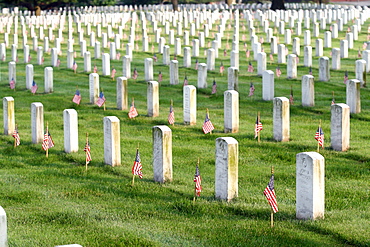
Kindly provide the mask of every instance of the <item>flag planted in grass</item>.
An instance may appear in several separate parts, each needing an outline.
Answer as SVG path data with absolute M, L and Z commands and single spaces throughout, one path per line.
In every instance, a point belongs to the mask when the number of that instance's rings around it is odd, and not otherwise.
M 138 76 L 138 73 L 136 68 L 134 68 L 133 74 L 132 78 L 136 80 Z
M 168 123 L 171 125 L 173 125 L 175 121 L 175 119 L 173 107 L 172 103 L 171 102 L 170 109 L 168 117 Z
M 186 75 L 185 74 L 184 83 L 183 81 L 183 86 L 187 86 L 188 84 L 188 79 Z
M 270 205 L 273 212 L 274 213 L 278 212 L 278 207 L 276 199 L 276 197 L 274 189 L 274 175 L 272 174 L 270 178 L 270 180 L 267 186 L 263 192 L 267 199 L 269 204 Z
M 20 144 L 20 136 L 19 134 L 17 124 L 12 135 L 14 138 L 15 139 L 14 146 L 19 146 Z
M 292 85 L 291 88 L 289 99 L 290 105 L 294 105 L 294 101 L 293 92 Z
M 84 151 L 86 155 L 85 157 L 85 161 L 87 165 L 91 160 L 92 162 L 91 153 L 91 148 L 89 142 L 87 141 L 86 143 L 83 151 Z
M 196 165 L 196 170 L 194 178 L 195 186 L 195 195 L 199 197 L 201 192 L 202 192 L 201 179 L 200 173 L 198 165 Z
M 224 66 L 222 62 L 221 61 L 220 70 L 221 75 L 224 71 Z
M 202 129 L 204 133 L 205 134 L 210 133 L 213 129 L 214 131 L 214 127 L 209 117 L 209 115 L 208 111 L 207 111 L 204 123 L 203 124 Z
M 141 180 L 143 177 L 142 170 L 142 166 L 140 156 L 139 149 L 137 149 L 136 156 L 132 169 L 132 174 L 135 175 L 133 176 L 138 175 Z
M 257 119 L 256 119 L 254 131 L 255 135 L 255 139 L 256 138 L 258 137 L 258 133 L 262 130 L 263 130 L 263 126 L 260 120 L 260 118 L 257 114 Z
M 113 81 L 115 78 L 116 70 L 114 67 L 111 72 L 111 77 Z
M 323 149 L 324 147 L 324 133 L 321 127 L 322 126 L 319 126 L 315 134 L 315 138 L 318 142 L 318 145 L 322 147 Z
M 100 92 L 100 94 L 98 100 L 96 101 L 96 105 L 98 105 L 100 107 L 104 104 L 106 100 L 103 92 Z
M 77 89 L 73 98 L 72 102 L 73 102 L 79 105 L 81 100 L 81 98 L 80 91 Z
M 255 88 L 253 83 L 250 83 L 250 88 L 248 97 L 249 96 L 253 96 L 254 94 Z
M 277 77 L 280 77 L 282 73 L 280 68 L 279 65 L 276 69 L 276 73 Z
M 53 147 L 54 147 L 54 143 L 51 136 L 49 130 L 48 132 L 48 127 L 46 132 L 45 132 L 43 141 L 42 145 L 42 149 L 46 151 L 47 150 Z
M 248 72 L 249 72 L 253 73 L 254 69 L 252 64 L 251 63 L 250 61 L 248 67 Z
M 132 118 L 136 118 L 134 117 L 138 116 L 138 113 L 136 109 L 134 104 L 134 100 L 133 99 L 131 105 L 128 115 L 130 119 Z
M 344 84 L 346 84 L 349 78 L 348 77 L 348 71 L 345 71 L 344 80 Z
M 216 94 L 217 92 L 217 85 L 215 79 L 214 79 L 212 87 L 212 94 Z
M 98 73 L 98 69 L 96 65 L 94 65 L 93 71 L 94 73 Z
M 31 93 L 35 94 L 38 88 L 37 84 L 36 84 L 34 80 L 32 83 L 31 89 Z
M 14 78 L 12 78 L 9 83 L 10 87 L 10 89 L 15 89 L 15 82 Z
M 163 75 L 161 71 L 160 71 L 158 75 L 158 82 L 162 82 L 163 80 Z
M 75 60 L 72 66 L 72 68 L 74 72 L 75 74 L 78 66 L 76 62 Z

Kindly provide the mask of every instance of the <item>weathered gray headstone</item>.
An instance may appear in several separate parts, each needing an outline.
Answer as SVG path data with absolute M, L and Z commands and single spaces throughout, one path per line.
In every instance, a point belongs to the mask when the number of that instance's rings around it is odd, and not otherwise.
M 263 72 L 262 79 L 262 99 L 266 101 L 273 100 L 274 96 L 274 72 L 270 70 L 266 70 Z
M 288 141 L 289 141 L 290 135 L 290 113 L 289 100 L 285 97 L 275 97 L 273 100 L 273 132 L 274 140 L 283 142 Z
M 338 151 L 346 151 L 349 149 L 350 137 L 350 108 L 348 105 L 341 103 L 337 104 L 333 104 L 331 107 L 331 145 L 333 150 Z
M 361 111 L 361 106 L 360 91 L 361 83 L 359 80 L 355 79 L 352 79 L 348 81 L 346 87 L 346 103 L 350 108 L 350 113 L 360 113 Z
M 302 106 L 314 106 L 315 104 L 315 98 L 314 81 L 314 77 L 311 75 L 305 75 L 303 76 L 302 77 Z
M 365 60 L 361 59 L 360 60 L 356 60 L 356 79 L 360 81 L 361 83 L 361 87 L 365 87 L 366 85 L 366 65 L 367 65 Z
M 4 97 L 3 100 L 3 113 L 4 131 L 4 135 L 12 135 L 14 131 L 15 127 L 14 100 L 14 98 L 12 97 Z
M 299 219 L 309 219 L 313 220 L 320 219 L 324 218 L 325 204 L 325 161 L 324 157 L 320 154 L 316 152 L 303 152 L 296 155 L 296 217 Z
M 91 104 L 95 104 L 99 97 L 100 90 L 99 85 L 99 75 L 96 73 L 91 73 L 89 76 L 89 96 L 90 102 Z
M 200 88 L 207 88 L 207 64 L 203 63 L 200 63 L 198 66 L 198 78 L 197 87 Z
M 184 124 L 189 125 L 195 125 L 196 123 L 197 104 L 196 97 L 197 97 L 196 92 L 196 87 L 192 85 L 185 85 L 183 89 L 183 112 Z
M 237 91 L 233 90 L 228 90 L 224 92 L 224 132 L 227 133 L 237 133 L 239 130 L 239 94 Z
M 120 120 L 115 116 L 108 116 L 103 118 L 104 126 L 104 163 L 113 166 L 117 166 L 121 165 L 121 161 L 120 138 Z
M 153 163 L 154 177 L 154 181 L 161 183 L 170 182 L 172 181 L 172 133 L 171 129 L 167 126 L 155 126 L 152 128 L 153 140 Z
M 149 81 L 147 84 L 147 106 L 148 116 L 151 117 L 155 117 L 159 116 L 159 83 L 156 81 Z
M 41 143 L 43 142 L 44 134 L 44 115 L 43 104 L 39 102 L 35 102 L 31 104 L 31 127 L 32 143 L 37 144 L 37 143 Z
M 0 246 L 3 247 L 8 247 L 7 229 L 7 218 L 5 210 L 0 206 Z
M 64 127 L 64 150 L 66 153 L 77 152 L 78 150 L 78 118 L 77 111 L 74 109 L 66 109 L 63 111 Z
M 145 81 L 149 82 L 147 81 L 152 81 L 154 79 L 153 76 L 153 59 L 151 58 L 146 58 L 144 61 L 145 80 Z
M 117 109 L 122 110 L 127 110 L 128 108 L 128 92 L 127 85 L 128 87 L 127 78 L 125 77 L 118 77 L 116 80 L 117 101 Z
M 230 201 L 234 198 L 238 197 L 238 141 L 231 137 L 221 137 L 216 139 L 216 143 L 215 164 L 216 168 L 215 173 L 215 197 L 218 199 Z
M 53 92 L 53 68 L 51 67 L 45 67 L 44 72 L 44 91 L 45 93 L 49 93 Z
M 319 81 L 323 81 L 326 82 L 330 80 L 330 73 L 329 62 L 329 58 L 327 57 L 320 57 L 319 60 Z
M 32 64 L 27 64 L 26 67 L 26 87 L 29 91 L 31 89 L 34 78 L 34 68 Z
M 178 61 L 176 60 L 171 60 L 170 63 L 170 85 L 175 85 L 179 84 L 178 66 Z

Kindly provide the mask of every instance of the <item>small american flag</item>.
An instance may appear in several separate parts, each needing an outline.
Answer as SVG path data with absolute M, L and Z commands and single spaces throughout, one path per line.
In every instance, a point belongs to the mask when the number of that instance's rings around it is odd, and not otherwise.
M 367 43 L 365 41 L 363 44 L 363 49 L 364 51 L 367 47 Z
M 258 133 L 263 129 L 263 126 L 261 122 L 259 117 L 257 115 L 257 117 L 254 130 L 255 136 L 256 139 L 258 137 Z
M 75 50 L 74 52 L 74 58 L 78 57 L 77 56 L 77 54 Z
M 224 51 L 224 56 L 227 56 L 227 52 L 225 48 Z
M 250 61 L 248 67 L 248 72 L 252 72 L 253 74 L 254 69 L 252 64 L 251 63 Z
M 44 58 L 43 56 L 41 59 L 41 65 L 44 64 L 45 59 Z
M 195 188 L 195 192 L 196 196 L 198 196 L 199 197 L 202 190 L 201 182 L 201 178 L 199 168 L 197 164 L 196 168 L 195 177 L 194 175 Z
M 76 62 L 74 61 L 72 68 L 76 74 L 76 72 L 78 66 Z
M 56 67 L 59 67 L 61 62 L 60 59 L 58 59 L 56 65 Z
M 244 33 L 242 36 L 242 40 L 245 41 L 246 39 L 246 37 Z
M 273 62 L 274 60 L 273 55 L 274 54 L 270 53 L 270 61 Z
M 347 29 L 347 32 L 351 32 L 351 28 L 349 26 Z
M 91 149 L 88 141 L 87 141 L 83 151 L 84 151 L 86 155 L 85 160 L 86 164 L 87 164 L 92 160 L 91 155 Z
M 168 117 L 168 123 L 171 125 L 173 125 L 175 121 L 174 111 L 173 108 L 172 103 L 170 106 L 170 109 Z
M 296 56 L 296 63 L 299 64 L 299 58 L 300 57 Z
M 14 78 L 12 78 L 9 83 L 10 87 L 10 89 L 15 89 L 15 82 Z
M 346 84 L 348 80 L 348 71 L 346 71 L 344 77 L 344 84 Z
M 119 51 L 116 55 L 116 59 L 119 60 L 120 60 L 121 53 L 120 55 Z
M 312 75 L 312 67 L 309 67 L 309 75 Z
M 202 127 L 204 134 L 210 133 L 214 128 L 214 127 L 212 123 L 209 118 L 208 113 L 207 111 L 204 123 Z
M 111 77 L 113 81 L 115 78 L 116 70 L 114 67 L 111 72 Z
M 274 213 L 278 212 L 278 207 L 276 199 L 276 197 L 274 189 L 274 175 L 272 174 L 270 178 L 270 180 L 267 186 L 263 192 L 267 199 L 271 208 Z
M 46 131 L 44 135 L 44 137 L 42 145 L 42 149 L 46 151 L 47 150 L 50 148 L 54 147 L 54 143 L 50 134 L 49 131 Z
M 362 56 L 360 49 L 358 49 L 358 58 L 361 58 Z
M 215 80 L 213 81 L 212 90 L 212 94 L 218 93 L 217 92 L 217 85 Z
M 19 146 L 20 144 L 20 138 L 18 130 L 18 127 L 16 126 L 12 135 L 14 137 L 15 141 L 15 146 Z
M 264 42 L 264 38 L 262 37 L 260 37 L 259 41 L 262 45 Z
M 315 134 L 315 138 L 318 142 L 319 146 L 322 146 L 320 147 L 324 148 L 324 133 L 321 127 L 319 126 Z
M 16 63 L 20 62 L 19 61 L 19 59 L 17 55 L 16 57 Z
M 250 88 L 248 97 L 249 96 L 253 96 L 254 94 L 255 88 L 253 83 L 250 83 Z
M 142 171 L 142 166 L 140 156 L 139 149 L 137 149 L 136 156 L 132 169 L 132 174 L 134 175 L 138 175 L 141 180 L 143 176 Z
M 138 73 L 136 68 L 134 68 L 133 74 L 132 78 L 135 79 L 137 79 L 138 75 Z
M 32 62 L 31 61 L 31 55 L 29 55 L 28 58 L 28 63 Z
M 198 59 L 196 59 L 195 68 L 195 70 L 198 70 Z
M 221 63 L 220 68 L 220 73 L 222 74 L 224 71 L 224 67 L 223 63 Z
M 331 105 L 334 105 L 335 104 L 335 100 L 333 96 L 331 103 Z
M 31 93 L 35 94 L 38 88 L 37 84 L 36 84 L 34 80 L 32 83 L 31 89 Z
M 280 77 L 282 73 L 280 68 L 279 65 L 276 69 L 276 73 L 277 77 Z
M 155 61 L 156 63 L 158 59 L 155 53 L 153 56 L 154 63 Z
M 73 98 L 72 102 L 73 102 L 79 105 L 81 100 L 81 98 L 80 91 L 77 89 Z
M 106 100 L 103 92 L 100 92 L 100 94 L 98 100 L 96 101 L 96 105 L 98 105 L 100 107 L 104 104 Z
M 93 73 L 94 71 L 94 73 L 98 73 L 98 69 L 96 65 L 94 65 Z
M 158 78 L 158 82 L 162 82 L 163 80 L 163 74 L 160 72 L 159 71 Z
M 183 84 L 183 86 L 187 86 L 188 84 L 188 80 L 187 76 L 185 76 Z
M 133 100 L 128 114 L 128 115 L 130 119 L 132 118 L 136 118 L 134 117 L 138 116 L 138 113 L 135 107 L 134 102 Z
M 1 60 L 4 61 L 5 61 L 5 55 L 2 55 Z

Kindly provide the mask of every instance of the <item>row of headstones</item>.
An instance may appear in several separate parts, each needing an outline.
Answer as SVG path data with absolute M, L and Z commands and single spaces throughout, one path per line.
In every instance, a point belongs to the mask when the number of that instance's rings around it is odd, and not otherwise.
M 325 208 L 325 159 L 321 154 L 314 152 L 303 152 L 296 155 L 296 218 L 301 219 L 320 219 L 324 218 Z M 238 141 L 231 137 L 221 137 L 216 139 L 215 165 L 215 198 L 230 201 L 238 196 L 238 160 L 239 158 Z M 165 147 L 171 145 L 171 130 L 166 126 L 155 126 L 153 129 L 153 153 L 158 152 L 165 156 L 157 158 L 164 161 L 163 157 L 166 158 L 170 155 L 172 159 L 172 150 Z M 0 247 L 8 247 L 7 230 L 7 217 L 4 209 L 0 205 Z M 156 173 L 159 173 L 161 178 L 166 177 L 165 181 L 158 181 L 163 182 L 172 180 L 172 163 L 167 163 L 160 167 L 154 167 L 154 179 L 156 179 Z M 107 121 L 111 121 L 113 117 L 106 117 Z M 76 247 L 81 245 L 67 245 L 65 246 Z M 159 160 L 154 160 L 154 164 Z
M 350 128 L 350 108 L 348 105 L 339 103 L 331 106 L 331 137 L 332 149 L 340 151 L 345 151 L 349 148 Z M 290 137 L 290 113 L 289 100 L 285 97 L 277 97 L 273 99 L 273 138 L 277 141 L 289 141 Z M 239 131 L 239 93 L 234 90 L 229 90 L 224 92 L 224 133 L 235 133 Z M 68 109 L 64 111 L 64 148 L 66 153 L 78 151 L 78 126 L 77 111 L 73 109 Z M 39 143 L 43 142 L 44 128 L 43 104 L 39 102 L 35 102 L 31 104 L 31 129 L 32 143 Z M 196 125 L 196 89 L 193 85 L 184 86 L 183 97 L 183 120 L 185 124 L 192 125 Z M 3 104 L 4 134 L 9 135 L 13 134 L 15 127 L 14 97 L 3 97 Z M 158 82 L 153 81 L 148 83 L 148 96 L 147 100 L 148 116 L 155 117 L 159 115 L 159 95 Z M 117 142 L 108 147 L 105 156 L 106 163 L 112 165 L 120 164 L 120 138 L 117 138 Z M 117 82 L 118 94 L 117 103 L 121 103 L 121 107 L 127 106 L 127 80 L 121 79 Z M 307 80 L 305 85 L 310 84 L 307 88 L 312 92 L 313 80 Z M 359 82 L 353 82 L 356 80 L 351 80 L 350 84 L 357 84 L 359 90 Z M 118 129 L 119 127 L 119 119 L 115 117 L 115 121 L 118 121 Z M 119 137 L 119 130 L 115 135 Z M 104 131 L 105 134 L 110 131 Z M 307 94 L 312 97 L 312 94 Z M 357 105 L 358 109 L 361 106 Z

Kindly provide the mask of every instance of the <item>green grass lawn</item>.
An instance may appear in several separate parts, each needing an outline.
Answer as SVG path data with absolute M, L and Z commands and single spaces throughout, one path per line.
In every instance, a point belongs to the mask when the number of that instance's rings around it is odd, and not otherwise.
M 12 96 L 15 101 L 15 117 L 21 138 L 21 145 L 14 149 L 12 136 L 0 135 L 0 204 L 7 213 L 9 246 L 50 246 L 75 243 L 88 246 L 370 246 L 369 179 L 370 101 L 368 88 L 361 88 L 361 114 L 351 114 L 350 151 L 337 153 L 330 148 L 330 106 L 334 90 L 336 103 L 346 103 L 346 87 L 342 80 L 346 70 L 350 79 L 355 78 L 355 63 L 357 52 L 367 37 L 367 28 L 370 22 L 365 23 L 348 59 L 342 59 L 340 71 L 331 71 L 330 82 L 315 82 L 315 107 L 301 107 L 301 76 L 309 73 L 309 68 L 303 66 L 303 34 L 301 37 L 301 52 L 297 79 L 286 79 L 287 65 L 279 64 L 283 75 L 275 80 L 275 97 L 289 97 L 291 85 L 294 93 L 294 104 L 290 108 L 290 141 L 283 143 L 273 141 L 272 101 L 262 101 L 262 78 L 256 76 L 257 62 L 245 58 L 244 33 L 249 41 L 249 33 L 240 28 L 240 56 L 239 93 L 240 129 L 238 133 L 223 134 L 223 93 L 227 88 L 227 73 L 219 74 L 218 67 L 223 63 L 226 72 L 230 64 L 229 53 L 225 58 L 223 52 L 233 29 L 226 28 L 215 71 L 208 71 L 208 89 L 197 89 L 197 125 L 184 126 L 182 111 L 182 84 L 169 86 L 169 67 L 162 65 L 162 55 L 157 53 L 158 45 L 154 44 L 158 59 L 154 66 L 155 80 L 161 71 L 164 76 L 160 86 L 160 116 L 155 118 L 147 117 L 146 102 L 147 85 L 144 79 L 144 58 L 153 57 L 153 52 L 141 52 L 141 37 L 139 41 L 139 51 L 135 50 L 131 68 L 138 68 L 138 80 L 128 79 L 129 100 L 134 97 L 139 116 L 133 120 L 127 117 L 128 110 L 116 110 L 116 83 L 108 76 L 100 76 L 100 84 L 106 96 L 106 111 L 89 103 L 89 73 L 83 73 L 83 57 L 79 56 L 78 35 L 74 35 L 78 66 L 77 74 L 66 68 L 66 39 L 62 45 L 61 67 L 54 69 L 54 93 L 44 94 L 44 68 L 51 64 L 50 54 L 46 53 L 44 66 L 36 65 L 36 51 L 31 51 L 38 91 L 34 96 L 26 89 L 21 34 L 19 38 L 16 91 L 9 89 L 7 68 L 12 52 L 8 47 L 6 61 L 0 64 L 0 97 Z M 325 149 L 319 151 L 325 158 L 325 220 L 305 221 L 295 219 L 295 155 L 301 152 L 316 151 L 317 143 L 314 138 L 320 119 L 325 133 Z M 228 203 L 214 199 L 215 169 L 215 138 L 233 136 L 239 143 L 239 197 Z M 172 126 L 173 158 L 173 182 L 160 184 L 153 181 L 152 157 L 152 126 L 166 125 L 171 99 L 174 103 L 176 123 Z M 122 166 L 112 167 L 104 164 L 103 120 L 104 116 L 117 116 L 120 120 Z M 40 144 L 32 144 L 30 107 L 32 102 L 41 102 L 44 106 L 44 118 L 55 143 L 47 159 Z M 79 152 L 66 154 L 63 145 L 63 109 L 77 109 L 79 125 Z M 275 168 L 275 189 L 280 212 L 274 215 L 275 227 L 270 229 L 270 208 L 262 192 L 269 181 L 271 166 Z M 187 75 L 190 85 L 197 85 L 197 72 L 194 68 L 196 58 L 192 57 L 192 68 L 183 68 L 183 56 L 178 56 L 180 82 Z M 139 143 L 144 179 L 136 179 L 133 188 L 131 170 Z M 199 157 L 203 191 L 197 201 L 193 203 L 195 165 Z M 207 108 L 215 128 L 212 134 L 204 135 L 201 129 Z M 87 172 L 85 168 L 85 133 L 89 134 L 92 159 Z M 254 137 L 254 124 L 259 110 L 263 127 L 260 144 Z M 77 84 L 83 98 L 81 105 L 71 103 Z M 122 61 L 113 60 L 110 65 L 117 69 L 117 77 L 122 75 Z M 313 57 L 313 75 L 318 79 L 318 57 Z M 268 61 L 267 68 L 275 71 L 278 56 L 274 55 L 274 62 Z M 332 41 L 332 47 L 339 47 L 339 41 L 345 37 L 345 32 L 340 32 L 340 38 Z M 255 95 L 248 98 L 250 82 L 256 86 Z M 211 95 L 213 79 L 217 81 L 218 93 Z M 92 59 L 92 66 L 96 64 L 101 75 L 101 59 Z M 213 38 L 219 19 L 206 41 L 206 46 Z M 255 73 L 247 73 L 249 60 L 255 68 Z M 206 62 L 203 47 L 198 62 Z M 150 22 L 147 21 L 148 33 L 154 41 Z M 269 55 L 270 43 L 263 43 L 264 50 Z M 324 48 L 324 55 L 330 57 L 330 48 Z M 260 27 L 256 35 L 265 37 Z M 137 35 L 141 35 L 139 22 L 136 29 Z M 28 36 L 28 43 L 32 50 L 32 38 Z M 240 19 L 240 26 L 246 25 L 245 19 Z M 130 23 L 125 30 L 128 38 Z M 94 46 L 87 49 L 93 54 Z M 85 39 L 89 45 L 89 38 L 85 33 Z M 322 29 L 319 38 L 325 37 Z M 120 43 L 125 46 L 127 38 Z M 126 50 L 119 49 L 122 56 Z M 67 39 L 67 29 L 63 33 Z M 0 35 L 2 43 L 5 35 Z M 175 49 L 171 45 L 171 55 Z M 284 37 L 279 34 L 281 43 Z M 11 45 L 13 36 L 9 35 Z M 291 52 L 293 46 L 287 45 Z

